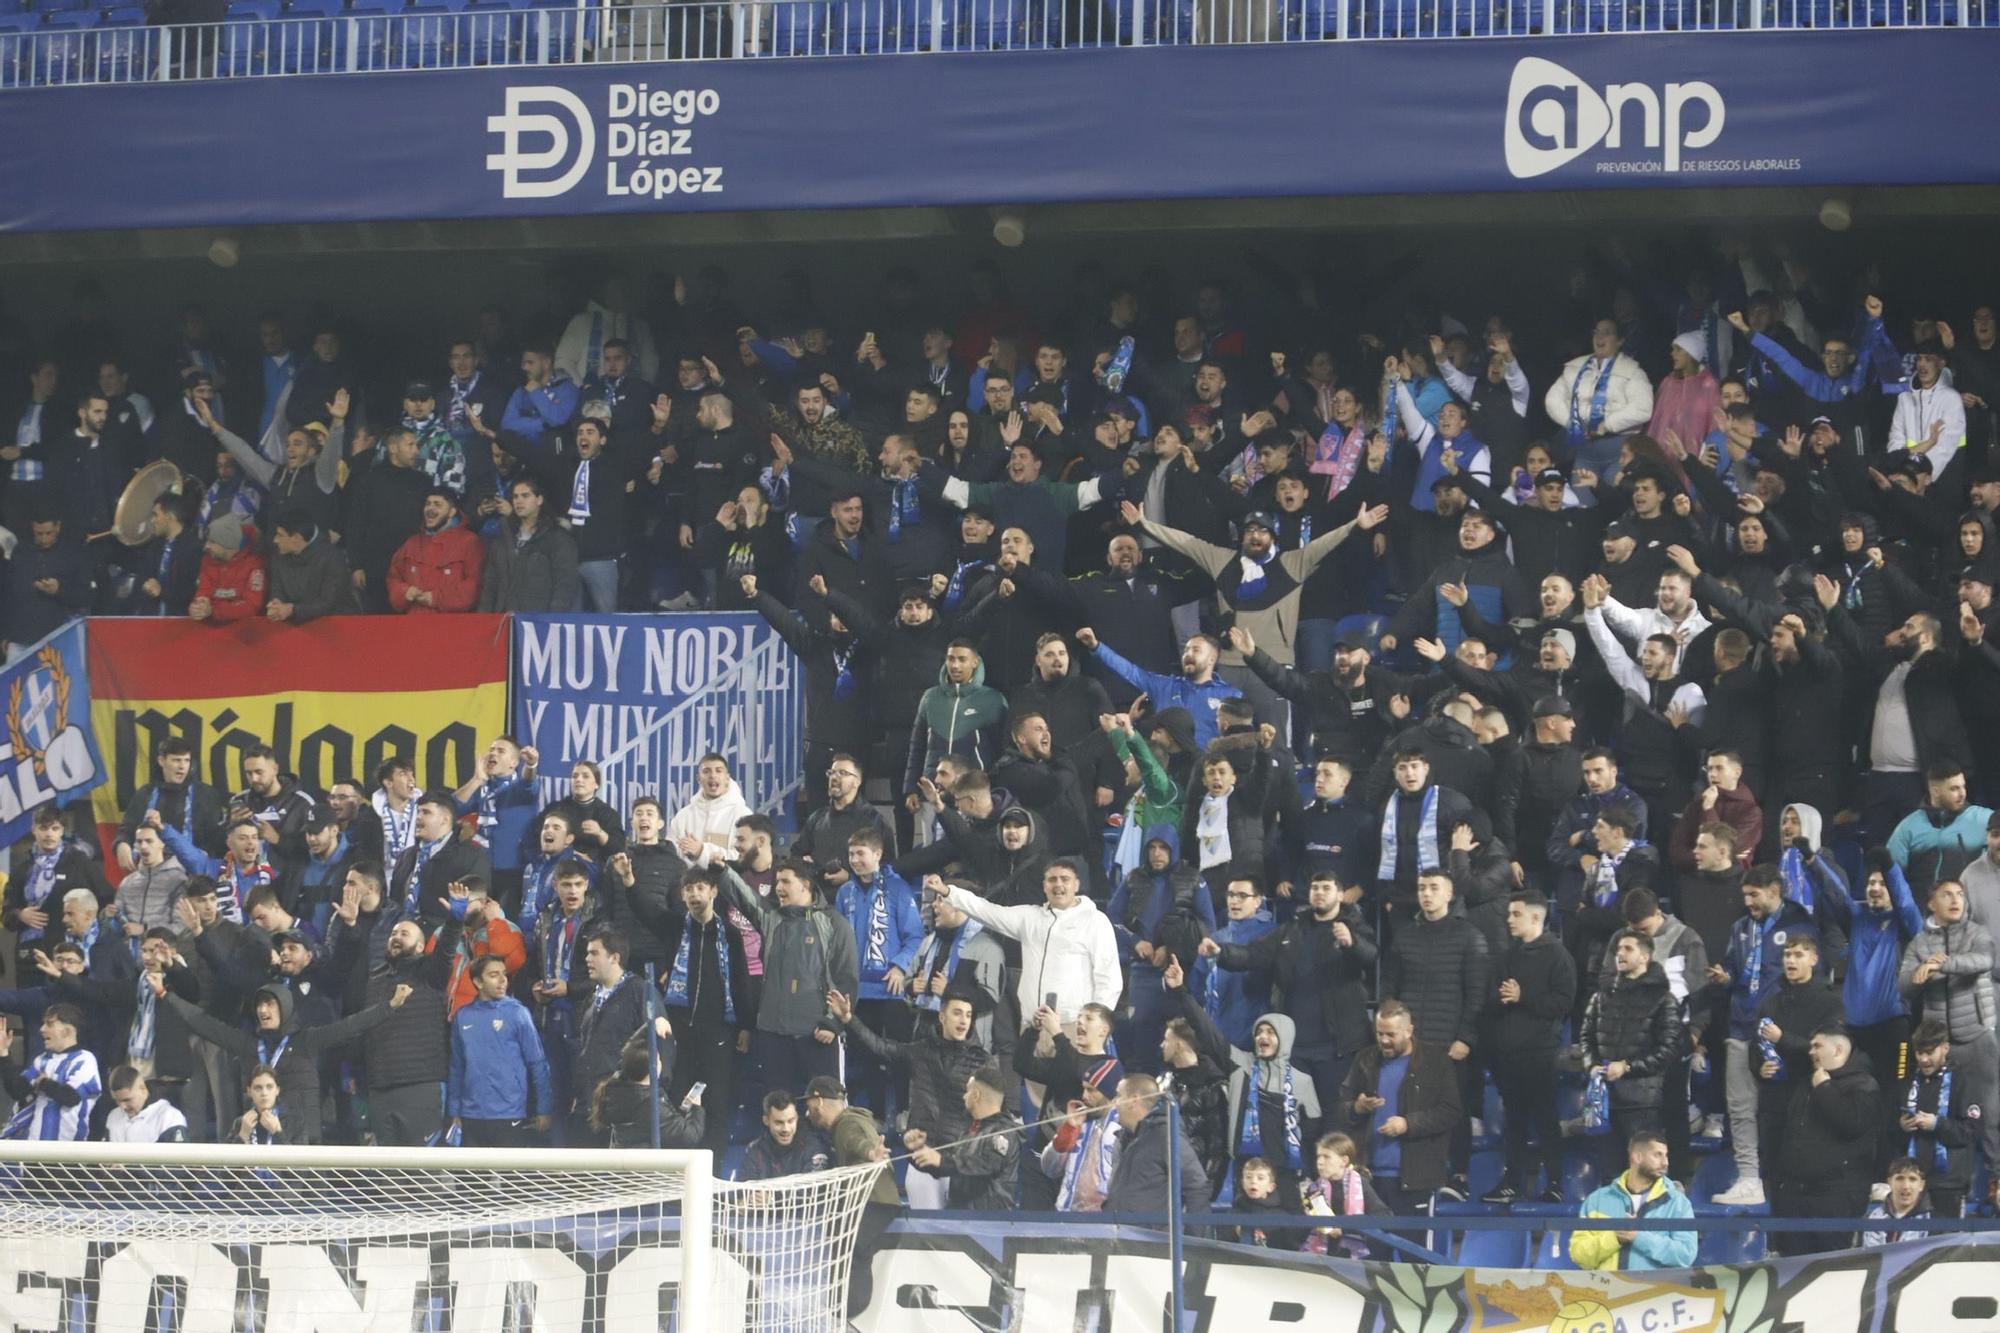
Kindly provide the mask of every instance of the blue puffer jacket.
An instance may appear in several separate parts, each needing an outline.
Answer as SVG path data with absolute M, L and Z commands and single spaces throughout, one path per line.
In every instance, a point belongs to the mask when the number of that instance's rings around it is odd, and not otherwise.
M 1849 934 L 1849 957 L 1842 993 L 1846 1020 L 1852 1026 L 1867 1026 L 1908 1013 L 1899 985 L 1899 968 L 1906 944 L 1924 929 L 1924 919 L 1901 868 L 1891 864 L 1885 872 L 1892 903 L 1886 910 L 1866 906 L 1865 889 L 1859 902 L 1840 890 L 1823 893 L 1824 906 Z M 1815 868 L 1831 859 L 1824 856 L 1815 859 Z
M 884 865 L 865 886 L 853 876 L 837 891 L 835 910 L 848 921 L 856 940 L 859 963 L 859 999 L 870 1000 L 893 999 L 883 980 L 892 966 L 908 977 L 914 969 L 916 954 L 925 934 L 915 890 L 896 872 Z M 884 896 L 880 937 L 876 939 L 874 927 L 876 897 Z
M 524 1005 L 508 996 L 495 1000 L 476 1000 L 462 1007 L 453 1018 L 447 1105 L 447 1116 L 486 1120 L 515 1120 L 554 1113 L 555 1099 L 549 1067 L 532 1017 Z

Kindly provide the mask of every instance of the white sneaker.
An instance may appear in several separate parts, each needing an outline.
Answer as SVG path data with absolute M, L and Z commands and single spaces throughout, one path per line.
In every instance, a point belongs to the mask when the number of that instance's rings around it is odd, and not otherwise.
M 1712 1202 L 1727 1206 L 1762 1206 L 1766 1201 L 1764 1188 L 1759 1178 L 1750 1177 L 1738 1179 L 1727 1191 L 1713 1196 Z

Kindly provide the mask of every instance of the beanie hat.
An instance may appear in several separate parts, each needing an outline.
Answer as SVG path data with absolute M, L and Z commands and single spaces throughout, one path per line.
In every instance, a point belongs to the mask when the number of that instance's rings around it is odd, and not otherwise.
M 233 513 L 227 513 L 210 522 L 206 539 L 232 555 L 241 550 L 245 543 L 244 523 L 241 517 Z

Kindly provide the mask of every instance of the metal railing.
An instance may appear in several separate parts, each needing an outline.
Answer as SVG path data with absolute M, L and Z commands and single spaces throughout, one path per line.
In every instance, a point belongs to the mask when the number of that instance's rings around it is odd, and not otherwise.
M 142 26 L 137 9 L 0 12 L 0 88 L 507 66 L 1107 47 L 1751 30 L 1855 30 L 2000 27 L 2000 0 L 708 0 L 686 4 L 533 6 L 525 0 L 415 0 L 409 8 L 318 0 L 247 0 L 220 23 Z

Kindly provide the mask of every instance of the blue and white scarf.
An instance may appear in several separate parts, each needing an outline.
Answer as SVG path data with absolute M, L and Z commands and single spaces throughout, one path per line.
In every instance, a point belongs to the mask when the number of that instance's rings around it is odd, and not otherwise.
M 192 841 L 194 836 L 193 827 L 194 784 L 191 778 L 184 791 L 183 817 L 177 826 L 181 833 Z M 163 789 L 162 784 L 153 784 L 148 797 L 147 808 L 149 812 L 158 810 Z
M 1572 384 L 1568 437 L 1573 448 L 1581 444 L 1600 430 L 1606 413 L 1609 382 L 1616 359 L 1615 355 L 1604 359 L 1590 398 L 1590 408 L 1587 422 L 1581 415 L 1580 408 L 1582 383 L 1589 371 L 1593 358 L 1585 357 Z
M 33 852 L 24 889 L 25 902 L 28 907 L 39 909 L 52 895 L 56 882 L 56 866 L 64 849 L 60 846 L 48 853 Z M 44 933 L 42 929 L 24 925 L 19 928 L 19 939 L 22 943 L 41 938 Z
M 135 1010 L 128 1034 L 127 1059 L 133 1061 L 151 1061 L 155 1050 L 157 1006 L 159 1000 L 149 982 L 149 974 L 142 972 L 137 978 Z
M 1949 1115 L 1953 1073 L 1948 1065 L 1943 1068 L 1935 1114 L 1940 1122 Z M 1919 1113 L 1919 1100 L 1923 1075 L 1919 1073 L 1912 1077 L 1905 1100 L 1904 1114 L 1913 1116 Z M 1947 1169 L 1948 1151 L 1933 1129 L 1933 1169 L 1939 1173 Z M 1915 1158 L 1918 1133 L 1912 1133 L 1908 1139 L 1905 1156 Z
M 1072 1206 L 1082 1165 L 1087 1155 L 1094 1151 L 1096 1169 L 1101 1188 L 1107 1192 L 1114 1167 L 1117 1142 L 1116 1121 L 1113 1115 L 1107 1112 L 1090 1117 L 1077 1144 L 1071 1149 L 1056 1203 L 1058 1211 L 1069 1211 Z
M 1246 1073 L 1243 1117 L 1237 1146 L 1239 1159 L 1262 1155 L 1264 1151 L 1261 1133 L 1261 1089 L 1254 1064 L 1252 1070 Z M 1302 1167 L 1302 1139 L 1297 1102 L 1294 1093 L 1294 1077 L 1292 1065 L 1288 1061 L 1283 1064 L 1282 1096 L 1283 1100 L 1286 1167 L 1295 1172 Z M 1259 1059 L 1257 1065 L 1268 1063 Z
M 968 574 L 986 568 L 988 563 L 983 559 L 956 562 L 956 567 L 950 576 L 945 590 L 939 602 L 939 611 L 945 613 L 955 611 L 961 602 L 967 590 Z
M 1617 901 L 1619 892 L 1617 873 L 1623 861 L 1635 848 L 1646 845 L 1645 840 L 1633 839 L 1616 855 L 1600 851 L 1593 875 L 1591 900 L 1593 906 L 1602 909 L 1612 908 Z
M 941 1010 L 942 997 L 931 993 L 928 982 L 935 971 L 941 967 L 948 979 L 956 976 L 959 960 L 965 945 L 984 931 L 981 923 L 968 919 L 957 928 L 950 947 L 941 961 L 937 959 L 938 934 L 933 930 L 923 941 L 916 959 L 914 988 L 917 1007 L 934 1012 Z
M 479 383 L 483 372 L 475 371 L 473 375 L 461 384 L 456 375 L 448 379 L 449 401 L 445 415 L 447 428 L 456 433 L 461 433 L 470 429 L 470 410 L 471 396 Z
M 585 526 L 591 517 L 590 475 L 593 460 L 587 458 L 579 460 L 572 484 L 572 496 L 567 515 L 573 527 Z
M 852 697 L 858 687 L 858 679 L 851 667 L 851 662 L 858 645 L 857 641 L 850 640 L 845 648 L 833 647 L 831 651 L 836 671 L 836 677 L 832 693 L 835 700 L 842 700 Z
M 599 1014 L 610 997 L 620 989 L 629 978 L 629 973 L 620 977 L 619 981 L 610 985 L 598 985 L 594 988 L 591 1005 L 592 1016 Z
M 670 1006 L 694 1009 L 694 998 L 690 972 L 691 937 L 700 926 L 690 916 L 683 926 L 676 955 L 671 968 L 664 996 L 665 1003 Z M 713 922 L 715 929 L 714 943 L 718 975 L 722 978 L 723 996 L 723 1016 L 726 1023 L 735 1024 L 736 1016 L 726 934 L 718 917 Z
M 1434 784 L 1424 789 L 1421 797 L 1420 826 L 1417 832 L 1417 854 L 1419 870 L 1433 870 L 1442 865 L 1438 825 L 1438 787 Z M 1377 879 L 1393 880 L 1396 874 L 1400 851 L 1400 833 L 1398 825 L 1398 813 L 1402 792 L 1399 787 L 1388 802 L 1382 828 L 1382 847 L 1378 866 Z
M 899 543 L 902 539 L 904 526 L 918 523 L 922 520 L 921 498 L 915 478 L 904 478 L 893 482 L 887 537 L 889 543 Z
M 1273 546 L 1261 560 L 1241 553 L 1237 558 L 1239 577 L 1235 600 L 1238 607 L 1263 595 L 1266 582 L 1266 567 L 1278 554 L 1274 540 Z
M 887 965 L 886 948 L 889 926 L 886 880 L 878 873 L 871 883 L 857 879 L 857 886 L 867 897 L 868 919 L 863 966 L 886 970 Z
M 1747 968 L 1747 994 L 1754 999 L 1760 994 L 1763 982 L 1763 953 L 1766 936 L 1770 934 L 1778 918 L 1774 916 L 1762 921 L 1751 919 L 1751 944 Z
M 1811 877 L 1806 868 L 1804 857 L 1796 848 L 1787 847 L 1781 855 L 1780 867 L 1784 898 L 1797 904 L 1810 914 L 1815 913 L 1815 894 Z
M 416 843 L 416 854 L 411 873 L 406 884 L 404 905 L 405 915 L 412 917 L 423 916 L 419 906 L 423 888 L 423 877 L 430 859 L 444 848 L 451 835 L 426 842 Z

